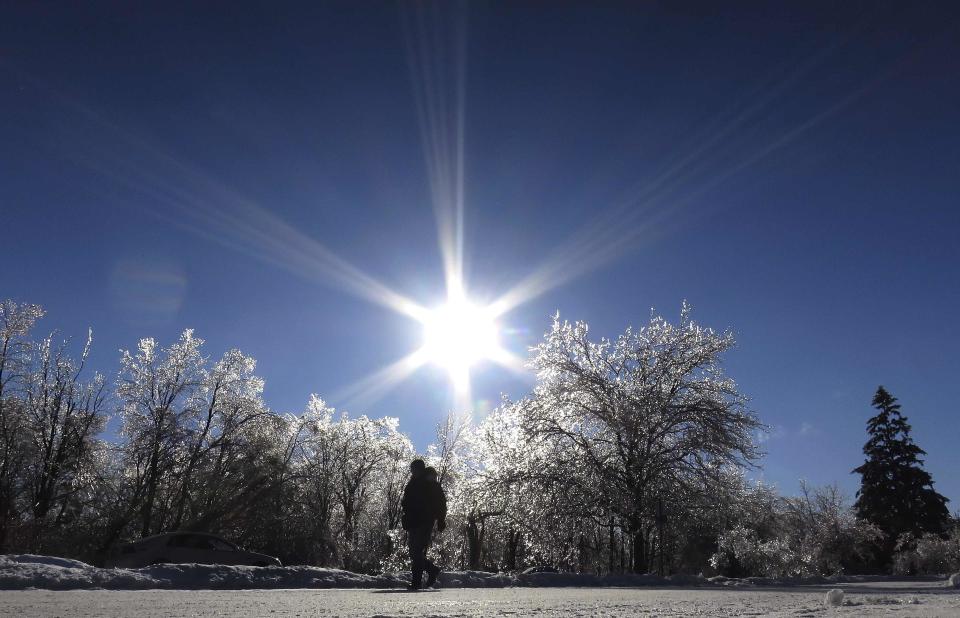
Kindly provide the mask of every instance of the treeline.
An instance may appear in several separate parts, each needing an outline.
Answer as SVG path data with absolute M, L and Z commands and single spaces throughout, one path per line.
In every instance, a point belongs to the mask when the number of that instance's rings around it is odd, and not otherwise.
M 727 574 L 802 575 L 892 567 L 915 571 L 960 568 L 960 537 L 942 517 L 938 529 L 889 530 L 850 509 L 836 489 L 806 491 L 801 498 L 781 498 L 770 487 L 746 482 L 744 473 L 760 456 L 754 439 L 763 427 L 719 362 L 734 338 L 694 323 L 685 304 L 677 325 L 658 317 L 614 340 L 590 341 L 586 324 L 556 321 L 529 358 L 538 378 L 531 394 L 517 401 L 506 401 L 478 423 L 453 415 L 438 425 L 436 441 L 422 455 L 438 469 L 449 500 L 448 528 L 432 549 L 448 568 L 514 570 L 536 565 L 587 572 L 721 572 Z M 315 395 L 300 414 L 276 413 L 264 403 L 253 359 L 233 349 L 214 361 L 203 354 L 203 341 L 188 330 L 166 348 L 147 338 L 122 356 L 116 376 L 89 375 L 84 366 L 91 340 L 76 359 L 54 337 L 33 337 L 42 309 L 9 301 L 0 304 L 0 553 L 25 552 L 70 556 L 97 563 L 122 542 L 176 529 L 216 532 L 251 549 L 278 556 L 286 564 L 314 564 L 370 573 L 407 567 L 398 509 L 409 462 L 417 453 L 394 419 L 338 414 Z

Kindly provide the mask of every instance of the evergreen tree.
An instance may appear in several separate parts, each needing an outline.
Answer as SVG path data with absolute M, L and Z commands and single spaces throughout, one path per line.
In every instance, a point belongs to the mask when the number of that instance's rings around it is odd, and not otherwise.
M 885 564 L 891 558 L 897 538 L 904 533 L 919 535 L 926 532 L 943 533 L 949 519 L 945 497 L 934 490 L 931 475 L 922 468 L 924 451 L 914 443 L 910 435 L 911 428 L 902 414 L 897 399 L 880 386 L 871 404 L 880 411 L 867 422 L 867 430 L 870 437 L 862 449 L 867 460 L 852 472 L 862 475 L 862 479 L 855 506 L 858 517 L 875 524 L 887 535 L 880 557 Z

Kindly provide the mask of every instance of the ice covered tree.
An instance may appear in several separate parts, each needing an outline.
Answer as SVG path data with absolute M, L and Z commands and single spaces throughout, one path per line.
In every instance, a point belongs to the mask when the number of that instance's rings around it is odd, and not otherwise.
M 871 403 L 879 412 L 867 421 L 868 440 L 862 449 L 867 460 L 853 471 L 862 477 L 855 505 L 857 516 L 875 524 L 886 534 L 886 539 L 879 559 L 885 564 L 889 562 L 898 538 L 904 534 L 919 536 L 925 533 L 942 533 L 949 521 L 949 513 L 946 507 L 947 499 L 934 489 L 931 475 L 923 469 L 922 456 L 926 454 L 912 439 L 910 426 L 896 398 L 880 385 Z
M 335 437 L 333 458 L 335 469 L 334 493 L 340 515 L 338 538 L 342 563 L 345 568 L 351 569 L 366 568 L 367 550 L 371 540 L 369 536 L 386 532 L 381 528 L 382 522 L 373 517 L 373 501 L 377 496 L 378 474 L 385 471 L 384 466 L 388 452 L 385 446 L 386 438 L 396 431 L 397 424 L 396 419 L 371 419 L 364 415 L 354 419 L 344 414 L 334 425 Z
M 184 417 L 184 440 L 175 471 L 179 485 L 172 499 L 170 528 L 210 529 L 230 525 L 254 503 L 269 484 L 275 482 L 277 461 L 272 435 L 275 430 L 275 418 L 262 400 L 263 380 L 254 374 L 257 361 L 237 350 L 230 350 L 205 372 L 189 415 Z
M 39 305 L 19 304 L 11 300 L 5 300 L 0 303 L 0 552 L 6 551 L 12 529 L 18 520 L 21 506 L 21 496 L 25 488 L 22 473 L 29 459 L 28 448 L 27 420 L 22 391 L 29 368 L 30 353 L 32 345 L 29 338 L 30 331 L 44 313 Z
M 211 365 L 201 352 L 203 341 L 188 330 L 169 348 L 159 348 L 153 339 L 141 340 L 136 353 L 123 352 L 117 393 L 121 404 L 123 445 L 126 512 L 119 513 L 118 531 L 136 517 L 141 536 L 182 527 L 215 530 L 235 523 L 277 477 L 275 466 L 282 464 L 276 440 L 277 420 L 262 401 L 263 381 L 254 374 L 255 360 L 234 349 Z
M 371 570 L 391 549 L 388 531 L 399 519 L 399 502 L 406 476 L 406 471 L 414 452 L 408 438 L 398 431 L 398 419 L 390 417 L 372 419 L 362 415 L 354 418 L 344 412 L 338 414 L 319 397 L 313 394 L 304 413 L 294 422 L 298 426 L 295 450 L 291 460 L 292 482 L 288 488 L 289 515 L 283 525 L 289 527 L 291 537 L 298 539 L 300 553 L 295 559 L 328 566 L 338 566 L 360 570 Z
M 667 487 L 694 491 L 708 484 L 718 466 L 748 464 L 759 455 L 752 436 L 762 425 L 746 405 L 746 400 L 721 367 L 721 356 L 735 343 L 731 332 L 719 333 L 693 322 L 689 305 L 683 304 L 679 324 L 672 324 L 656 314 L 639 330 L 629 329 L 615 340 L 590 341 L 587 324 L 562 322 L 557 317 L 542 343 L 534 349 L 531 364 L 538 371 L 536 388 L 521 406 L 525 438 L 537 449 L 548 443 L 555 456 L 538 462 L 542 469 L 529 471 L 543 484 L 566 488 L 559 497 L 585 514 L 609 512 L 622 520 L 633 541 L 633 570 L 644 571 L 650 566 L 649 539 L 655 516 L 655 505 Z
M 525 440 L 522 424 L 521 402 L 504 401 L 478 424 L 472 435 L 474 472 L 468 497 L 471 511 L 477 514 L 481 524 L 485 524 L 492 517 L 497 517 L 501 530 L 502 554 L 499 567 L 513 571 L 521 566 L 524 549 L 541 547 L 542 529 L 536 516 L 542 513 L 540 498 L 545 496 L 537 484 L 540 477 L 528 472 L 541 469 L 538 461 L 543 458 L 543 452 Z M 478 534 L 476 540 L 470 537 L 469 554 L 471 568 L 480 564 L 483 547 L 473 545 L 478 540 L 484 540 L 482 534 Z M 478 532 L 487 532 L 485 527 Z
M 36 344 L 24 387 L 25 430 L 30 443 L 30 465 L 26 468 L 25 476 L 32 517 L 30 551 L 42 551 L 43 534 L 52 526 L 58 533 L 82 505 L 75 499 L 83 494 L 86 484 L 90 482 L 94 451 L 97 447 L 96 437 L 104 427 L 106 420 L 104 409 L 106 390 L 103 377 L 97 373 L 86 383 L 81 378 L 92 340 L 90 333 L 79 360 L 72 359 L 66 352 L 66 344 L 55 346 L 51 335 Z
M 475 428 L 469 414 L 450 413 L 437 424 L 434 442 L 428 446 L 425 459 L 428 465 L 435 467 L 447 500 L 447 532 L 437 537 L 432 550 L 442 562 L 451 563 L 458 561 L 472 569 L 480 569 L 480 556 L 484 533 L 484 520 L 499 513 L 485 510 L 480 497 L 484 495 L 485 482 L 478 475 L 480 463 L 474 441 Z
M 311 420 L 307 415 L 281 414 L 268 414 L 255 424 L 257 440 L 251 446 L 260 452 L 256 456 L 247 458 L 244 468 L 257 473 L 256 490 L 243 501 L 244 508 L 237 511 L 237 515 L 230 517 L 223 530 L 224 535 L 239 542 L 249 549 L 278 556 L 284 564 L 320 564 L 313 556 L 308 525 L 316 520 L 304 508 L 314 503 L 304 495 L 302 480 L 304 470 L 300 464 L 303 445 L 308 436 L 308 426 Z M 242 483 L 243 477 L 234 480 Z
M 82 512 L 92 507 L 88 488 L 96 471 L 102 443 L 97 438 L 105 423 L 104 404 L 108 390 L 102 377 L 94 374 L 88 381 L 82 377 L 92 338 L 90 334 L 79 358 L 69 356 L 67 342 L 56 343 L 52 334 L 38 341 L 30 338 L 30 331 L 44 312 L 39 306 L 3 301 L 0 305 L 0 552 L 10 546 L 29 551 L 75 551 L 76 523 Z
M 779 496 L 771 487 L 758 484 L 754 486 L 744 485 L 734 498 L 734 510 L 724 517 L 725 525 L 716 543 L 716 551 L 710 559 L 710 566 L 727 576 L 769 576 L 773 577 L 827 575 L 860 570 L 881 534 L 875 526 L 856 517 L 842 492 L 835 486 L 812 488 L 801 481 L 801 495 L 794 497 Z
M 120 399 L 129 479 L 132 484 L 130 507 L 139 508 L 140 534 L 146 536 L 161 531 L 163 517 L 156 514 L 164 505 L 162 499 L 176 481 L 173 473 L 187 437 L 185 429 L 198 406 L 196 395 L 206 377 L 201 349 L 203 341 L 193 336 L 193 330 L 185 330 L 176 343 L 165 349 L 159 348 L 153 338 L 142 339 L 135 353 L 123 352 L 117 395 Z

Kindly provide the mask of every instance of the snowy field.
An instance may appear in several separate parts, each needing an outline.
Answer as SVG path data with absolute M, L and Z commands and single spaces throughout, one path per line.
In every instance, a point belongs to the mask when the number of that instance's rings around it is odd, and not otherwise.
M 610 588 L 548 588 L 450 589 L 412 593 L 386 589 L 366 589 L 203 591 L 148 590 L 144 591 L 55 591 L 33 590 L 0 592 L 0 615 L 26 618 L 59 616 L 83 618 L 125 616 L 144 618 L 167 616 L 260 616 L 283 617 L 332 616 L 411 616 L 461 617 L 500 616 L 730 616 L 753 615 L 786 616 L 960 616 L 960 595 L 937 582 L 894 585 L 890 582 L 845 585 L 845 604 L 840 607 L 825 607 L 825 588 L 654 588 L 632 589 Z
M 420 616 L 466 617 L 487 616 L 706 616 L 770 615 L 780 616 L 853 615 L 960 616 L 960 577 L 901 580 L 890 578 L 816 579 L 797 581 L 689 577 L 619 576 L 603 578 L 587 575 L 545 573 L 518 575 L 466 572 L 443 574 L 443 589 L 409 594 L 402 575 L 370 576 L 313 567 L 239 567 L 200 565 L 157 565 L 140 569 L 102 569 L 74 560 L 46 556 L 0 555 L 0 616 L 34 617 L 171 616 Z M 826 604 L 827 592 L 833 589 L 844 591 L 833 607 Z

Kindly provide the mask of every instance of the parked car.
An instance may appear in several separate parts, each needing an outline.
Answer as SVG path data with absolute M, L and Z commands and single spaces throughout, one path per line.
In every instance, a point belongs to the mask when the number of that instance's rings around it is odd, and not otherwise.
M 281 566 L 281 562 L 276 558 L 268 555 L 246 551 L 215 535 L 193 532 L 174 532 L 152 536 L 122 546 L 104 562 L 106 567 L 137 568 L 159 563 L 189 563 L 264 566 Z

